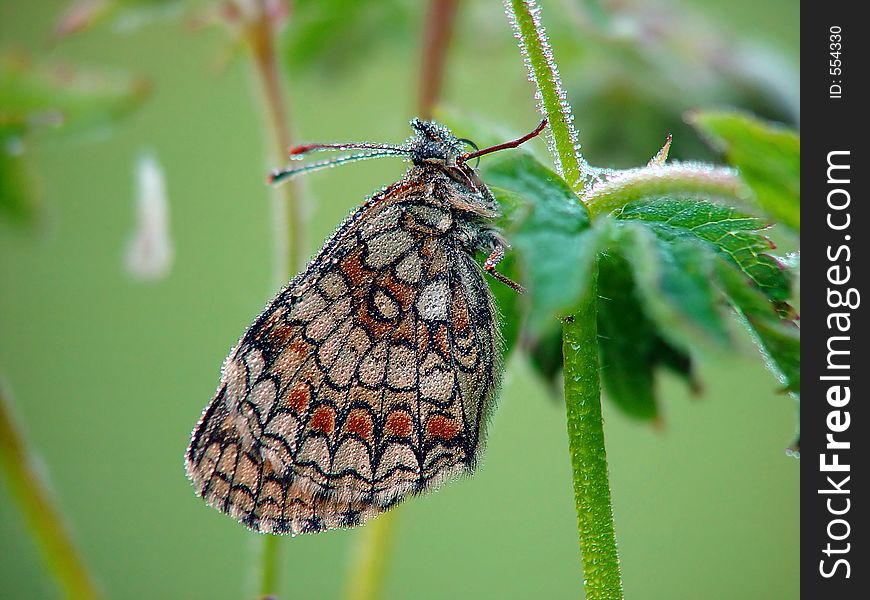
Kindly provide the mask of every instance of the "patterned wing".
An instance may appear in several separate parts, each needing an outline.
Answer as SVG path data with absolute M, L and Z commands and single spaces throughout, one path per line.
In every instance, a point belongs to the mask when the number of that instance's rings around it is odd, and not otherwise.
M 455 224 L 449 211 L 422 202 L 422 190 L 406 184 L 368 202 L 329 240 L 318 258 L 275 299 L 242 338 L 225 363 L 220 388 L 196 427 L 186 457 L 186 469 L 199 494 L 210 504 L 257 531 L 294 534 L 357 525 L 406 498 L 474 466 L 487 409 L 498 385 L 500 348 L 493 304 L 479 266 L 451 235 Z

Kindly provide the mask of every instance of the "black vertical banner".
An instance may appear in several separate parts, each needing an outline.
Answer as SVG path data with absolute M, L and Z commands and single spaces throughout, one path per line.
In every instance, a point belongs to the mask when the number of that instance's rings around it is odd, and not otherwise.
M 801 461 L 801 587 L 804 598 L 865 599 L 870 588 L 870 537 L 866 527 L 870 484 L 867 455 L 870 438 L 867 382 L 870 376 L 870 334 L 867 327 L 870 292 L 866 283 L 870 267 L 867 239 L 870 234 L 868 143 L 870 139 L 867 69 L 870 64 L 870 33 L 861 2 L 805 2 L 802 6 L 801 46 L 802 150 L 801 324 L 802 328 Z

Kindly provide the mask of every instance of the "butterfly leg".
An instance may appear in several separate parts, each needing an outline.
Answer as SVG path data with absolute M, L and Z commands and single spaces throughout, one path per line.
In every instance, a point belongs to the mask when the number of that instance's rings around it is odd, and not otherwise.
M 498 240 L 494 240 L 494 248 L 484 263 L 483 269 L 493 277 L 519 293 L 525 293 L 526 291 L 524 287 L 505 276 L 495 270 L 496 265 L 504 258 L 506 244 Z

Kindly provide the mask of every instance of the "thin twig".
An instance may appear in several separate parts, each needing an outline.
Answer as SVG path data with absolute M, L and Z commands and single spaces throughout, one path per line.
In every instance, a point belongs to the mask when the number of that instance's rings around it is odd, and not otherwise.
M 452 36 L 459 0 L 430 0 L 429 6 L 425 23 L 425 32 L 422 50 L 421 73 L 419 84 L 418 110 L 421 118 L 426 119 L 432 119 L 434 109 L 441 95 L 447 53 Z
M 293 145 L 287 97 L 275 47 L 275 25 L 267 10 L 265 0 L 257 0 L 258 14 L 248 24 L 246 37 L 251 50 L 257 77 L 260 83 L 268 117 L 268 128 L 274 153 L 270 159 L 273 167 L 285 163 L 288 149 Z M 304 266 L 308 247 L 305 235 L 307 215 L 297 182 L 291 180 L 276 189 L 275 234 L 275 274 L 279 284 L 283 284 L 296 272 Z
M 247 24 L 245 33 L 266 107 L 269 134 L 273 154 L 270 162 L 275 161 L 271 167 L 285 163 L 287 150 L 293 145 L 291 126 L 287 97 L 275 48 L 276 26 L 274 16 L 270 14 L 265 0 L 256 0 L 257 12 Z M 276 287 L 286 284 L 293 274 L 304 267 L 307 250 L 307 214 L 298 185 L 292 180 L 273 190 L 273 221 L 275 229 L 274 278 Z M 275 597 L 279 584 L 280 538 L 274 535 L 264 535 L 259 557 L 259 579 L 258 592 L 261 597 Z
M 59 509 L 51 495 L 45 482 L 42 470 L 38 468 L 32 452 L 28 448 L 23 433 L 13 418 L 11 405 L 4 388 L 0 383 L 0 466 L 5 475 L 12 496 L 24 514 L 29 527 L 41 550 L 48 570 L 52 573 L 68 598 L 84 600 L 99 599 L 103 596 L 74 543 Z

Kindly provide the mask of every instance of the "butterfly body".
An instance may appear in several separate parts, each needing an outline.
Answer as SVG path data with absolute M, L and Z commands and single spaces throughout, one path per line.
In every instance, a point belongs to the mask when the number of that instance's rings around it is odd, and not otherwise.
M 417 133 L 403 148 L 413 163 L 403 179 L 371 197 L 338 228 L 314 259 L 275 298 L 248 329 L 224 363 L 219 389 L 195 429 L 186 456 L 186 470 L 199 496 L 258 532 L 297 534 L 358 525 L 403 500 L 473 468 L 480 452 L 486 420 L 499 386 L 501 347 L 496 308 L 484 277 L 503 254 L 504 241 L 491 222 L 499 214 L 495 199 L 461 155 L 462 143 L 436 122 L 411 121 Z M 474 257 L 478 250 L 490 254 L 483 268 Z

